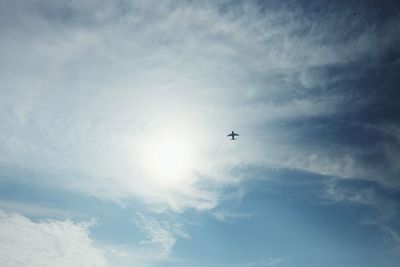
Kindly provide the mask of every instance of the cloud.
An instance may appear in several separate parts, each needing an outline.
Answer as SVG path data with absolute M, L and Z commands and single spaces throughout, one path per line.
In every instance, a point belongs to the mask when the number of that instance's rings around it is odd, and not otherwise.
M 319 15 L 307 9 L 322 8 L 314 3 L 307 6 L 270 4 L 264 6 L 252 1 L 241 2 L 207 1 L 203 3 L 166 1 L 161 4 L 150 1 L 61 1 L 2 1 L 1 67 L 4 71 L 0 75 L 0 150 L 0 162 L 5 166 L 38 174 L 38 178 L 12 177 L 34 183 L 44 183 L 114 201 L 137 199 L 157 210 L 171 209 L 178 212 L 191 208 L 209 210 L 219 205 L 224 185 L 236 185 L 249 177 L 236 177 L 230 170 L 232 166 L 241 165 L 296 169 L 345 178 L 356 177 L 396 184 L 398 147 L 390 151 L 377 144 L 373 152 L 363 146 L 348 146 L 345 133 L 355 133 L 365 137 L 363 126 L 352 128 L 356 124 L 365 125 L 361 119 L 347 120 L 350 115 L 363 113 L 365 107 L 373 107 L 375 99 L 396 99 L 390 95 L 377 98 L 372 94 L 365 98 L 366 84 L 354 84 L 366 77 L 373 77 L 374 69 L 365 66 L 386 66 L 382 73 L 393 73 L 383 59 L 400 42 L 397 32 L 399 20 L 396 16 L 377 21 L 376 27 L 364 23 L 372 11 L 368 8 L 360 18 L 355 19 L 337 3 L 323 9 Z M 141 146 L 152 133 L 172 129 L 192 137 L 196 145 L 196 165 L 184 184 L 172 187 L 153 186 L 147 174 L 141 170 Z M 371 166 L 367 160 L 373 153 L 388 156 L 392 172 L 379 175 L 385 169 L 385 162 Z M 222 141 L 226 131 L 239 130 L 241 140 L 234 145 Z M 388 86 L 396 79 L 388 77 L 383 85 Z M 377 136 L 372 142 L 378 144 L 383 140 Z M 349 90 L 354 87 L 364 90 Z
M 168 222 L 164 221 L 158 221 L 154 218 L 146 216 L 138 212 L 134 221 L 137 227 L 145 234 L 146 238 L 140 244 L 142 248 L 146 249 L 145 253 L 150 254 L 152 258 L 160 259 L 164 259 L 168 256 L 170 256 L 172 249 L 177 241 L 177 238 L 191 238 L 188 234 L 184 232 L 181 224 L 172 224 Z
M 400 215 L 399 212 L 398 193 L 393 191 L 389 188 L 382 186 L 375 182 L 368 182 L 361 180 L 357 180 L 351 179 L 347 180 L 329 179 L 326 184 L 325 190 L 322 195 L 322 198 L 334 204 L 340 203 L 341 204 L 354 205 L 368 209 L 357 216 L 360 216 L 359 223 L 363 225 L 371 225 L 376 227 L 383 235 L 380 241 L 383 246 L 388 247 L 390 253 L 394 253 L 397 257 L 400 251 L 400 247 L 399 230 L 397 224 Z
M 373 187 L 363 187 L 359 188 L 350 186 L 348 187 L 341 186 L 334 180 L 329 180 L 327 183 L 326 194 L 327 198 L 332 200 L 336 202 L 347 202 L 362 205 L 376 205 L 378 201 L 378 196 L 375 191 Z
M 267 266 L 272 266 L 279 265 L 283 263 L 287 262 L 291 259 L 287 257 L 280 257 L 278 258 L 272 258 L 268 259 L 267 264 Z
M 219 221 L 224 222 L 233 223 L 238 220 L 242 219 L 249 218 L 253 217 L 254 215 L 247 213 L 240 212 L 224 211 L 217 211 L 213 213 L 213 216 Z
M 8 200 L 0 200 L 0 209 L 10 212 L 15 212 L 21 214 L 25 216 L 45 217 L 58 218 L 70 218 L 73 213 L 59 209 L 46 206 L 48 205 L 39 204 L 39 205 L 30 203 Z
M 55 266 L 59 267 L 66 266 L 97 266 L 104 267 L 108 266 L 102 251 L 95 247 L 93 240 L 92 241 L 88 234 L 89 225 L 76 223 L 69 221 L 58 221 L 56 220 L 35 222 L 21 215 L 0 211 L 0 250 L 0 261 L 3 266 L 15 267 L 22 266 Z
M 270 258 L 257 261 L 246 262 L 239 264 L 230 264 L 229 266 L 235 267 L 238 266 L 252 267 L 271 266 L 280 266 L 289 262 L 292 259 L 289 257 L 272 257 Z

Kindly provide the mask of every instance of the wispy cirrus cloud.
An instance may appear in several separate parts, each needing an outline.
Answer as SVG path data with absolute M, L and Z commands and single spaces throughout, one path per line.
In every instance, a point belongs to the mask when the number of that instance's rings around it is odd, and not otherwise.
M 224 222 L 233 223 L 238 220 L 242 219 L 251 218 L 255 216 L 256 215 L 248 213 L 240 212 L 236 212 L 227 210 L 223 210 L 221 211 L 217 211 L 213 213 L 213 216 L 219 221 Z
M 68 218 L 72 217 L 72 213 L 70 212 L 39 203 L 36 204 L 24 202 L 8 200 L 4 200 L 0 199 L 0 209 L 6 211 L 11 212 L 15 212 L 21 214 L 25 216 L 31 217 L 60 218 L 58 219 Z
M 46 1 L 23 3 L 19 1 L 4 1 L 0 59 L 4 67 L 1 76 L 1 125 L 0 146 L 2 151 L 1 162 L 5 165 L 17 166 L 43 174 L 39 181 L 115 201 L 134 198 L 158 209 L 182 210 L 193 207 L 199 210 L 209 210 L 219 204 L 223 185 L 239 183 L 245 177 L 235 177 L 228 171 L 232 165 L 242 165 L 297 169 L 345 178 L 358 177 L 396 185 L 398 147 L 387 148 L 392 143 L 370 131 L 372 142 L 376 144 L 373 151 L 364 148 L 364 144 L 348 146 L 345 133 L 355 132 L 364 136 L 366 122 L 361 117 L 366 108 L 394 99 L 384 89 L 397 81 L 389 70 L 392 63 L 383 60 L 400 41 L 397 34 L 399 19 L 394 15 L 374 26 L 364 22 L 376 12 L 361 6 L 359 16 L 343 10 L 339 4 L 322 7 L 317 2 L 306 6 L 290 4 L 265 6 L 255 2 L 181 2 L 167 1 L 162 3 L 119 1 L 104 2 Z M 172 188 L 152 187 L 146 174 L 140 171 L 141 152 L 138 148 L 150 133 L 173 127 L 192 136 L 198 145 L 197 165 L 186 185 Z M 356 83 L 374 75 L 375 69 L 369 65 L 377 66 L 389 75 L 381 85 L 383 96 L 376 98 L 368 84 Z M 217 138 L 233 127 L 243 133 L 241 146 L 233 147 L 223 143 Z M 368 158 L 378 155 L 388 159 L 371 167 Z M 359 114 L 353 120 L 347 121 L 349 114 Z M 365 90 L 347 90 L 366 86 Z M 378 173 L 390 169 L 383 176 Z M 310 11 L 320 9 L 319 14 Z
M 383 234 L 381 242 L 384 246 L 388 247 L 392 253 L 397 254 L 400 252 L 399 247 L 400 249 L 399 229 L 396 223 L 400 215 L 399 213 L 398 192 L 392 190 L 374 182 L 366 182 L 362 180 L 355 180 L 351 179 L 342 181 L 335 179 L 329 179 L 326 183 L 325 190 L 322 195 L 323 199 L 328 200 L 328 204 L 339 204 L 354 205 L 360 207 L 366 208 L 365 212 L 359 214 L 359 223 L 362 225 L 371 225 L 377 227 Z
M 159 221 L 152 217 L 146 216 L 140 213 L 137 213 L 134 221 L 136 225 L 142 232 L 146 237 L 146 239 L 140 242 L 141 248 L 154 259 L 164 259 L 170 256 L 172 250 L 178 238 L 191 238 L 188 234 L 184 232 L 182 224 L 176 223 L 170 223 L 164 220 Z

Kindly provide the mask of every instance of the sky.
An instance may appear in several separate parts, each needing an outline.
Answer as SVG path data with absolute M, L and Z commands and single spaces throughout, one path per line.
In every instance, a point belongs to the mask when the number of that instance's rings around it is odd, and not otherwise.
M 51 267 L 81 266 L 88 267 L 340 267 L 395 267 L 400 258 L 400 2 L 393 0 L 333 1 L 277 0 L 253 1 L 203 0 L 160 1 L 148 0 L 0 0 L 0 265 L 8 267 L 32 266 Z M 225 136 L 233 130 L 240 134 L 234 142 Z

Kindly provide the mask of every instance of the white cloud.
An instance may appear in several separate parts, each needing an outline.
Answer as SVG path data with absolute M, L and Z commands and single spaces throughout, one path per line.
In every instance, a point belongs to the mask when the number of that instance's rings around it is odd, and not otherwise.
M 254 215 L 252 214 L 240 212 L 226 211 L 217 211 L 213 213 L 213 215 L 218 221 L 232 223 L 236 222 L 237 220 L 249 218 L 253 217 Z
M 352 188 L 342 187 L 338 187 L 335 180 L 329 180 L 326 184 L 326 190 L 323 197 L 324 197 L 335 202 L 346 202 L 354 204 L 374 206 L 378 204 L 378 197 L 373 188 Z
M 41 204 L 35 204 L 24 202 L 15 201 L 9 200 L 4 200 L 0 199 L 0 209 L 11 212 L 15 212 L 21 214 L 25 216 L 34 216 L 50 218 L 70 218 L 72 215 L 72 213 L 67 211 L 51 207 L 47 205 Z
M 34 267 L 39 266 L 43 267 L 50 266 L 55 267 L 86 266 L 107 267 L 106 260 L 102 253 L 102 251 L 95 247 L 94 243 L 88 235 L 88 224 L 80 224 L 69 221 L 55 221 L 57 220 L 35 222 L 23 216 L 17 214 L 0 211 L 0 265 L 10 267 L 29 266 Z
M 1 163 L 26 169 L 41 174 L 37 181 L 30 177 L 30 181 L 44 183 L 117 201 L 136 198 L 158 209 L 170 208 L 178 212 L 191 207 L 201 210 L 213 209 L 221 199 L 219 189 L 225 185 L 239 183 L 242 177 L 232 177 L 227 170 L 233 165 L 244 164 L 285 167 L 303 169 L 323 174 L 350 177 L 364 173 L 352 156 L 326 156 L 324 151 L 311 152 L 285 143 L 291 136 L 274 128 L 271 122 L 335 113 L 341 100 L 338 96 L 315 99 L 297 97 L 299 88 L 272 82 L 274 75 L 292 76 L 297 73 L 306 73 L 307 68 L 348 62 L 363 57 L 365 53 L 376 54 L 391 42 L 388 38 L 379 46 L 374 46 L 379 34 L 368 28 L 343 42 L 334 21 L 327 21 L 325 16 L 312 22 L 299 9 L 262 12 L 259 6 L 252 2 L 236 4 L 224 9 L 216 2 L 188 3 L 169 1 L 161 3 L 150 1 L 75 1 L 46 1 L 24 3 L 24 1 L 6 1 L 2 14 L 6 13 L 0 45 L 0 67 L 4 70 L 0 75 L 0 137 Z M 196 165 L 184 184 L 172 188 L 152 186 L 148 176 L 140 170 L 141 160 L 140 147 L 149 133 L 176 128 L 193 139 L 196 144 Z M 234 144 L 220 141 L 233 127 L 242 133 L 241 141 Z M 299 80 L 305 88 L 320 83 L 319 78 L 302 75 Z M 260 125 L 272 125 L 266 134 Z M 394 32 L 391 21 L 385 32 Z
M 168 256 L 170 256 L 172 249 L 177 241 L 177 238 L 189 238 L 190 236 L 184 232 L 182 224 L 171 223 L 164 221 L 158 221 L 154 218 L 146 216 L 138 212 L 134 221 L 138 228 L 145 234 L 146 238 L 140 244 L 145 253 L 146 253 L 154 259 L 164 259 Z

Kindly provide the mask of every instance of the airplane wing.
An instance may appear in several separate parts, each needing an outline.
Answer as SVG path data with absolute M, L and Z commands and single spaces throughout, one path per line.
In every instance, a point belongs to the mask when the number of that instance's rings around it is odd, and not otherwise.
M 233 136 L 232 132 L 231 134 L 228 134 L 227 137 L 232 137 Z

